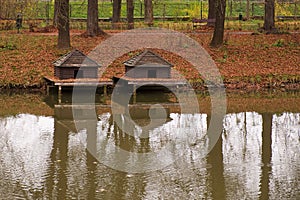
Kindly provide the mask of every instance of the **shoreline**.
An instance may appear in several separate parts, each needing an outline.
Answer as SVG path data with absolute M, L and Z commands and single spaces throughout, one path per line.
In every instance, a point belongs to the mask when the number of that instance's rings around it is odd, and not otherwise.
M 224 80 L 224 87 L 226 91 L 231 91 L 236 92 L 243 91 L 247 92 L 258 91 L 256 92 L 263 91 L 271 90 L 280 91 L 300 91 L 300 82 L 299 80 L 294 83 L 284 82 L 271 82 L 259 84 L 257 83 L 235 82 L 225 82 Z M 27 86 L 28 85 L 1 86 L 0 84 L 0 94 L 5 93 L 17 93 L 21 92 L 30 93 L 46 93 L 46 83 L 43 84 Z M 208 87 L 203 84 L 203 82 L 194 82 L 190 83 L 195 92 L 204 92 L 208 90 Z M 115 86 L 108 86 L 108 91 L 112 91 L 114 87 Z M 214 87 L 217 88 L 219 87 Z
M 270 112 L 278 113 L 279 112 L 300 112 L 300 90 L 293 91 L 271 90 L 250 91 L 240 90 L 227 90 L 226 93 L 227 109 L 227 113 L 253 111 L 261 113 Z M 7 116 L 17 115 L 22 113 L 49 116 L 55 116 L 54 109 L 49 102 L 56 101 L 52 98 L 49 98 L 45 92 L 37 92 L 31 93 L 27 90 L 19 91 L 6 91 L 8 93 L 0 92 L 0 102 L 5 105 L 0 110 L 0 117 Z M 207 92 L 196 93 L 201 111 L 209 114 L 211 106 L 210 94 Z M 111 103 L 109 100 L 101 103 L 108 105 L 104 108 L 109 108 Z

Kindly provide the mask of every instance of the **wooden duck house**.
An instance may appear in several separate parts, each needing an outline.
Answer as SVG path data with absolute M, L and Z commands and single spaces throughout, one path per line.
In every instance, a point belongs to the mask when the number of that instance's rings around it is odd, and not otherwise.
M 173 65 L 163 58 L 150 50 L 146 50 L 136 55 L 131 58 L 123 63 L 125 66 L 125 75 L 120 78 L 120 85 L 125 87 L 129 86 L 133 86 L 133 92 L 137 88 L 142 87 L 142 89 L 148 89 L 163 90 L 167 87 L 178 87 L 186 85 L 186 81 L 179 76 L 177 72 L 173 69 Z
M 154 78 L 160 79 L 171 78 L 171 67 L 173 67 L 173 65 L 168 62 L 158 55 L 149 50 L 145 50 L 145 51 L 139 54 L 124 62 L 125 68 L 126 76 L 132 78 L 147 78 L 156 79 Z
M 62 80 L 67 79 L 79 79 L 86 78 L 97 79 L 98 77 L 98 69 L 100 66 L 94 61 L 78 50 L 74 50 L 59 58 L 59 59 L 54 62 L 53 61 L 54 67 L 54 74 L 55 78 Z
M 58 87 L 58 92 L 59 96 L 61 95 L 62 87 L 67 88 L 71 88 L 75 86 L 86 87 L 92 87 L 96 86 L 99 87 L 103 87 L 104 94 L 106 94 L 106 89 L 107 85 L 112 85 L 112 80 L 102 79 L 99 75 L 99 69 L 101 66 L 96 62 L 77 49 L 76 49 L 64 55 L 54 62 L 53 61 L 54 68 L 54 72 L 53 76 L 48 76 L 44 77 L 47 87 L 47 92 L 49 92 L 50 88 L 54 88 Z

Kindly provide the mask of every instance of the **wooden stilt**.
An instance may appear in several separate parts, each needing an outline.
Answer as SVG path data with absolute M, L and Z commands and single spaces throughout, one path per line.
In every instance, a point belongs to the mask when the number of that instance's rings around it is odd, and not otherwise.
M 103 88 L 103 102 L 105 102 L 106 104 L 107 100 L 107 85 L 104 85 Z
M 133 85 L 133 104 L 137 103 L 136 102 L 136 85 Z
M 61 103 L 62 90 L 62 86 L 58 86 L 58 102 Z
M 103 88 L 103 93 L 106 98 L 107 95 L 107 85 L 104 85 Z
M 47 87 L 46 92 L 47 95 L 49 95 L 50 91 L 50 86 L 49 85 L 45 86 Z

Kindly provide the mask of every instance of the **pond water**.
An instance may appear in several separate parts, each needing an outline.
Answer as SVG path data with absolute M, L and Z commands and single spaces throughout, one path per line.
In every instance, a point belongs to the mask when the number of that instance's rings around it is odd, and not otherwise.
M 150 102 L 148 94 L 138 94 L 136 103 L 130 105 L 130 115 L 135 123 L 129 125 L 122 114 L 112 115 L 109 98 L 101 96 L 97 97 L 97 120 L 87 118 L 76 124 L 73 120 L 70 98 L 64 96 L 61 101 L 56 101 L 57 96 L 47 96 L 35 94 L 0 94 L 0 100 L 2 104 L 0 122 L 0 199 L 300 199 L 300 92 L 268 93 L 236 94 L 228 95 L 228 108 L 223 120 L 223 129 L 219 138 L 213 149 L 206 155 L 199 151 L 199 146 L 206 147 L 208 142 L 206 135 L 210 118 L 209 106 L 209 98 L 204 94 L 199 96 L 199 103 L 205 109 L 198 113 L 182 113 L 170 95 L 150 93 Z M 114 160 L 118 158 L 116 146 L 128 152 L 148 153 L 158 151 L 171 141 L 176 139 L 175 135 L 180 128 L 181 133 L 189 134 L 189 144 L 176 145 L 175 150 L 180 156 L 165 159 L 171 159 L 172 163 L 162 169 L 140 173 L 134 173 L 115 170 L 104 163 L 102 158 Z M 149 107 L 158 102 L 166 107 L 167 120 L 146 129 L 146 137 L 140 137 L 144 132 L 138 127 L 149 123 Z M 124 125 L 134 133 L 129 136 L 114 122 L 119 117 Z M 135 162 L 134 154 L 129 154 L 119 162 L 124 162 L 124 166 Z M 94 157 L 92 152 L 86 149 L 90 146 L 102 152 L 101 158 Z M 89 112 L 90 106 L 86 106 L 82 112 Z

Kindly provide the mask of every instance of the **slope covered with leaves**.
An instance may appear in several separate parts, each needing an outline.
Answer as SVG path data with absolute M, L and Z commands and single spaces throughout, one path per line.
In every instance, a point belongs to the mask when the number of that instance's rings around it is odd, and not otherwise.
M 236 33 L 225 34 L 226 44 L 221 49 L 213 49 L 209 47 L 211 33 L 193 33 L 187 34 L 200 43 L 205 48 L 215 61 L 224 79 L 224 82 L 228 88 L 263 87 L 294 87 L 299 87 L 300 83 L 300 34 L 295 33 L 291 34 L 277 35 L 256 35 Z M 33 87 L 41 88 L 42 84 L 42 80 L 43 76 L 53 76 L 53 71 L 52 62 L 70 50 L 59 50 L 55 47 L 57 38 L 56 34 L 28 34 L 30 33 L 17 34 L 14 32 L 5 31 L 0 33 L 0 87 L 18 87 L 22 88 Z M 201 76 L 192 67 L 189 63 L 173 53 L 165 52 L 161 50 L 153 50 L 175 65 L 175 69 L 179 71 L 188 79 L 194 83 L 201 82 Z M 105 39 L 104 37 L 88 38 L 82 37 L 77 34 L 73 34 L 71 39 L 73 48 L 76 48 L 87 54 Z M 104 74 L 107 79 L 113 76 L 122 76 L 124 69 L 122 62 L 134 55 L 137 51 L 128 53 L 117 60 L 108 68 Z

